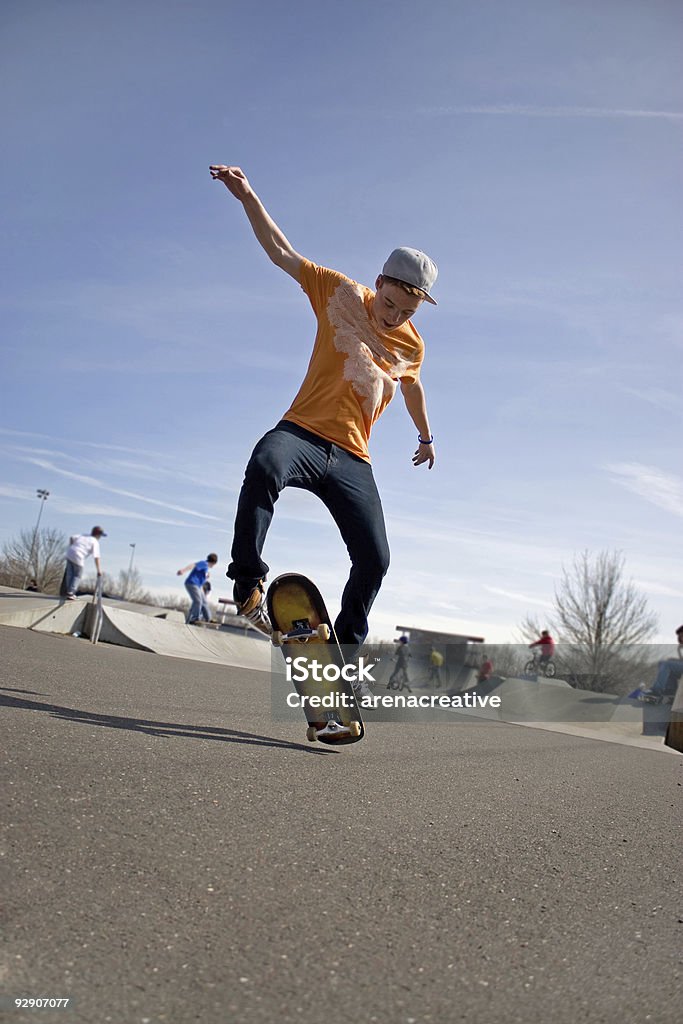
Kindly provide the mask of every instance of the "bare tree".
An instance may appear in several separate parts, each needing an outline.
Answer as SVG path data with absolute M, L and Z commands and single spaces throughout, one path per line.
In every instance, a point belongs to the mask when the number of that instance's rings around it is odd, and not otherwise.
M 620 552 L 603 551 L 595 555 L 585 551 L 575 558 L 571 568 L 565 569 L 555 594 L 555 609 L 542 628 L 549 628 L 559 645 L 556 657 L 558 673 L 582 688 L 598 691 L 627 692 L 646 674 L 653 655 L 647 644 L 657 627 L 657 618 L 648 611 L 646 599 L 624 575 L 624 555 Z M 527 616 L 519 628 L 524 640 L 538 639 L 541 627 L 535 617 Z
M 177 593 L 171 592 L 167 594 L 156 595 L 154 602 L 158 607 L 179 611 L 186 615 L 190 607 L 190 602 L 188 598 L 182 597 Z
M 117 579 L 107 573 L 103 573 L 102 579 L 103 595 L 107 597 L 114 597 L 134 603 L 154 605 L 157 603 L 153 595 L 144 589 L 140 572 L 135 567 L 132 571 L 126 570 L 120 570 Z M 79 590 L 81 594 L 89 594 L 94 593 L 97 579 L 93 574 L 80 583 Z
M 137 568 L 120 570 L 119 574 L 117 587 L 120 591 L 121 595 L 125 600 L 136 603 L 150 604 L 154 605 L 156 602 L 152 594 L 143 588 L 142 576 Z
M 553 618 L 552 614 L 548 617 L 548 621 L 541 625 L 537 617 L 527 614 L 520 625 L 519 630 L 520 635 L 523 642 L 526 646 L 533 641 L 539 639 L 542 629 L 548 628 L 552 632 L 554 628 Z
M 482 652 L 477 652 L 477 667 L 481 661 L 481 655 L 485 651 L 493 664 L 494 676 L 511 677 L 521 676 L 524 670 L 524 666 L 529 657 L 529 653 L 526 645 L 514 644 L 487 644 L 482 648 Z
M 555 597 L 559 632 L 562 641 L 569 644 L 573 661 L 582 667 L 586 688 L 601 691 L 614 687 L 624 669 L 624 664 L 643 657 L 642 646 L 651 638 L 657 627 L 657 618 L 648 611 L 646 598 L 638 593 L 633 583 L 624 579 L 624 555 L 620 552 L 601 552 L 594 556 L 586 551 L 576 557 L 571 570 L 565 570 Z
M 46 593 L 58 593 L 65 566 L 65 553 L 69 539 L 57 529 L 45 528 L 37 531 L 29 530 L 21 531 L 18 537 L 12 538 L 4 543 L 0 557 L 0 581 L 3 585 L 21 588 L 26 577 L 35 579 L 39 589 Z

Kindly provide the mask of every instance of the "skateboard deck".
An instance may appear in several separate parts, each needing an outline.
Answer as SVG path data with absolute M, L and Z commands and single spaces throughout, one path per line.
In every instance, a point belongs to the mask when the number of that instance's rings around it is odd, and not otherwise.
M 266 597 L 268 615 L 273 628 L 272 643 L 281 649 L 291 675 L 291 681 L 301 699 L 314 698 L 314 704 L 304 703 L 303 709 L 308 723 L 307 738 L 333 745 L 342 745 L 356 742 L 364 736 L 364 727 L 351 683 L 341 675 L 344 660 L 321 594 L 313 582 L 303 575 L 288 572 L 278 577 L 269 586 Z M 335 707 L 316 706 L 319 698 L 334 701 Z

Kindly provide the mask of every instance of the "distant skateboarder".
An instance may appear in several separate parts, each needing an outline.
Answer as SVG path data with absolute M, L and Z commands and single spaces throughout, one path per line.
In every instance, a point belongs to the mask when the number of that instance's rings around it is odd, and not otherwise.
M 217 554 L 211 552 L 205 560 L 201 560 L 196 563 L 192 563 L 177 571 L 177 575 L 189 574 L 184 582 L 185 588 L 189 595 L 191 604 L 186 619 L 187 624 L 193 624 L 198 621 L 211 622 L 211 614 L 207 600 L 207 593 L 204 588 L 210 569 L 217 564 L 218 558 Z
M 256 238 L 274 264 L 296 280 L 308 297 L 319 325 L 306 377 L 288 412 L 258 443 L 249 461 L 238 503 L 228 576 L 235 581 L 233 595 L 239 612 L 265 633 L 271 632 L 264 604 L 263 583 L 269 570 L 261 555 L 277 497 L 285 486 L 303 487 L 318 496 L 330 511 L 346 544 L 352 565 L 334 628 L 340 643 L 360 647 L 368 632 L 367 618 L 389 564 L 389 551 L 382 508 L 370 462 L 368 444 L 372 428 L 400 385 L 406 408 L 419 434 L 413 464 L 434 464 L 435 454 L 420 373 L 425 344 L 410 320 L 424 301 L 436 305 L 430 293 L 437 276 L 436 264 L 422 252 L 407 247 L 393 250 L 371 290 L 337 272 L 312 263 L 297 253 L 267 212 L 240 167 L 215 165 L 210 168 L 212 179 L 221 181 L 242 205 Z
M 412 693 L 408 671 L 408 665 L 410 654 L 408 647 L 409 642 L 407 636 L 401 636 L 398 641 L 398 645 L 395 657 L 396 663 L 388 682 L 386 688 L 399 690 L 408 689 L 409 693 Z
M 95 563 L 97 576 L 100 579 L 102 575 L 99 540 L 107 535 L 100 526 L 94 526 L 89 535 L 75 535 L 70 537 L 70 543 L 66 553 L 66 566 L 60 589 L 60 595 L 69 600 L 76 600 L 76 595 L 86 559 L 92 555 Z
M 441 672 L 444 662 L 444 656 L 434 647 L 432 647 L 429 660 L 430 664 L 428 679 L 428 683 L 432 682 L 437 689 L 442 685 Z

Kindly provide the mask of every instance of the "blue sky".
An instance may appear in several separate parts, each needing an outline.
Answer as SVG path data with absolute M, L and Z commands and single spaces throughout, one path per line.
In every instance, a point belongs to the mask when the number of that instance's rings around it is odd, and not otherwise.
M 291 403 L 308 362 L 315 326 L 306 297 L 261 252 L 237 203 L 208 174 L 209 163 L 239 164 L 298 252 L 371 286 L 388 252 L 398 244 L 424 248 L 439 264 L 438 308 L 423 307 L 414 319 L 428 346 L 423 376 L 438 453 L 433 471 L 411 466 L 416 435 L 399 395 L 374 430 L 371 451 L 392 547 L 392 567 L 371 617 L 371 634 L 387 639 L 399 623 L 515 641 L 522 617 L 549 611 L 560 572 L 582 550 L 618 549 L 661 624 L 658 639 L 668 643 L 683 618 L 680 548 L 683 485 L 681 451 L 681 134 L 683 111 L 680 50 L 683 10 L 674 0 L 468 2 L 360 3 L 95 2 L 9 1 L 0 17 L 4 152 L 0 176 L 5 205 L 1 296 L 0 543 L 36 522 L 39 486 L 50 491 L 42 522 L 70 534 L 104 524 L 103 566 L 114 574 L 128 565 L 132 542 L 144 584 L 159 594 L 182 588 L 174 570 L 214 549 L 227 564 L 236 496 L 251 447 Z M 272 573 L 299 569 L 315 577 L 334 615 L 347 571 L 347 554 L 323 507 L 296 490 L 282 495 L 265 552 Z M 221 569 L 213 575 L 215 595 L 231 596 Z

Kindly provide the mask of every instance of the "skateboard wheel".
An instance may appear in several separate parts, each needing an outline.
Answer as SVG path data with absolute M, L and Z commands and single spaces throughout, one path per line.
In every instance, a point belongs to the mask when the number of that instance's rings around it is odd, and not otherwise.
M 317 628 L 317 634 L 319 639 L 326 642 L 330 639 L 331 634 L 330 627 L 325 623 L 320 623 Z
M 271 642 L 273 646 L 279 647 L 283 647 L 282 631 L 274 630 L 271 635 Z
M 317 729 L 313 726 L 308 726 L 306 733 L 307 740 L 310 742 L 315 742 L 317 738 Z
M 354 721 L 349 724 L 349 732 L 350 736 L 359 737 L 361 732 L 360 722 Z

